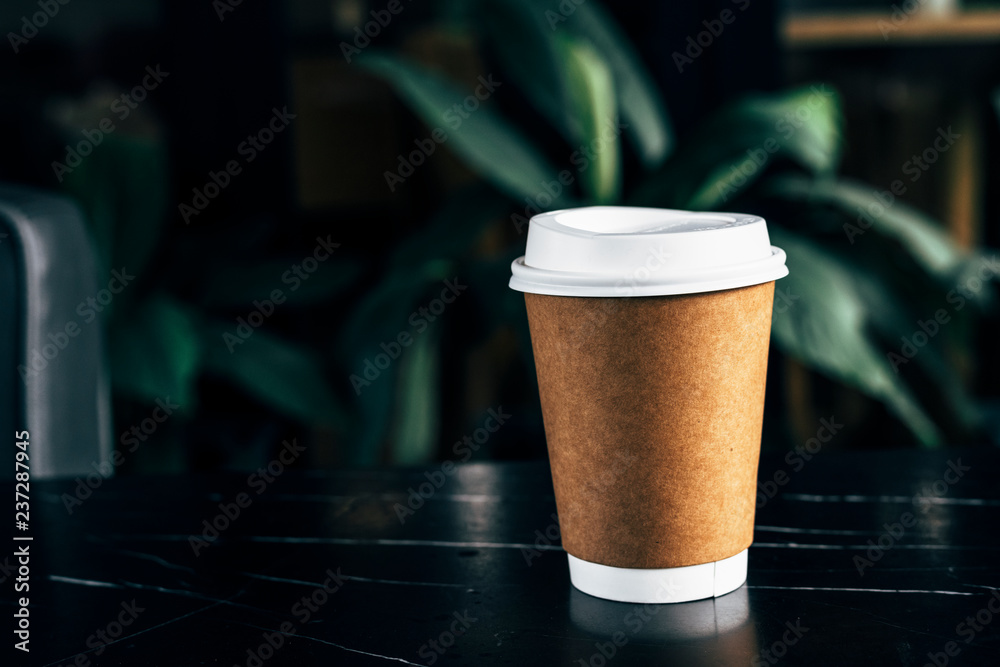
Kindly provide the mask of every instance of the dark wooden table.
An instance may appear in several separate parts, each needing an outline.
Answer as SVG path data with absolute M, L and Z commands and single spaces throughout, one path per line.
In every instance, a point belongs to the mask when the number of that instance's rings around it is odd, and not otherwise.
M 675 605 L 627 605 L 593 598 L 572 589 L 559 541 L 548 469 L 545 464 L 487 464 L 417 470 L 239 476 L 123 478 L 104 481 L 81 503 L 67 506 L 77 493 L 76 481 L 33 483 L 30 531 L 30 655 L 13 649 L 18 575 L 12 524 L 1 572 L 6 665 L 526 665 L 1000 665 L 1000 454 L 991 450 L 934 453 L 905 451 L 858 455 L 819 452 L 809 461 L 765 456 L 760 467 L 761 493 L 748 585 L 723 598 Z M 215 538 L 205 521 L 223 528 Z

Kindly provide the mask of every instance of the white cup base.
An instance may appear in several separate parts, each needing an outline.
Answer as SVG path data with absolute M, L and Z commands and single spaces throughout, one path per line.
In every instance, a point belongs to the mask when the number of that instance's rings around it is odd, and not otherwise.
M 568 554 L 570 576 L 572 584 L 581 591 L 593 596 L 615 601 L 635 603 L 677 603 L 721 596 L 737 589 L 745 583 L 747 576 L 747 549 L 734 556 L 710 563 L 671 568 L 625 568 L 603 565 L 583 560 Z

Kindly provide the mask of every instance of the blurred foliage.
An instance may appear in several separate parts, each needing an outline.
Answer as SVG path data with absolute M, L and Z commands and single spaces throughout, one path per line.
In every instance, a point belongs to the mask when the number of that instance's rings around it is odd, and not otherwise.
M 514 327 L 526 369 L 532 364 L 522 296 L 507 288 L 510 262 L 523 251 L 523 227 L 515 213 L 549 195 L 543 210 L 601 203 L 756 212 L 766 215 L 774 243 L 787 251 L 790 274 L 777 285 L 790 299 L 790 307 L 775 310 L 772 337 L 781 350 L 817 371 L 883 402 L 924 446 L 939 446 L 955 432 L 975 432 L 983 415 L 964 388 L 940 340 L 925 347 L 898 374 L 886 356 L 948 301 L 949 295 L 980 267 L 983 257 L 957 248 L 937 224 L 898 201 L 885 207 L 870 187 L 836 178 L 842 142 L 840 101 L 834 91 L 818 86 L 747 98 L 719 110 L 688 136 L 676 138 L 660 94 L 631 44 L 597 0 L 575 5 L 573 13 L 552 19 L 550 5 L 532 0 L 483 0 L 474 4 L 443 2 L 442 19 L 476 36 L 480 50 L 535 111 L 535 127 L 515 125 L 492 100 L 468 116 L 446 145 L 483 179 L 452 193 L 443 207 L 414 235 L 390 244 L 384 270 L 358 299 L 352 295 L 366 278 L 361 261 L 335 256 L 336 270 L 323 271 L 287 299 L 297 305 L 345 303 L 340 330 L 322 342 L 292 341 L 260 329 L 230 352 L 221 337 L 235 328 L 231 314 L 268 295 L 293 258 L 200 257 L 196 248 L 184 254 L 186 262 L 217 262 L 221 265 L 201 276 L 196 295 L 183 298 L 184 268 L 115 302 L 109 322 L 113 384 L 120 393 L 146 402 L 171 395 L 189 415 L 197 402 L 197 381 L 205 374 L 226 378 L 275 411 L 309 426 L 332 430 L 344 445 L 346 464 L 370 465 L 385 461 L 415 463 L 433 458 L 440 438 L 441 363 L 449 351 L 441 319 L 414 326 L 417 309 L 439 294 L 443 281 L 459 276 L 470 286 L 463 305 L 481 319 L 481 330 L 467 335 L 481 341 L 502 327 Z M 162 140 L 115 135 L 63 183 L 87 209 L 105 270 L 122 266 L 140 276 L 162 234 L 167 182 L 166 151 Z M 388 82 L 414 113 L 432 128 L 466 93 L 463 85 L 406 57 L 371 48 L 356 63 Z M 417 333 L 402 358 L 382 369 L 371 364 L 403 332 Z M 487 231 L 499 225 L 507 231 L 508 245 L 487 254 L 472 252 Z M 573 182 L 554 194 L 544 188 L 567 169 Z M 966 299 L 972 306 L 987 307 L 989 290 L 978 290 Z M 572 161 L 574 149 L 592 147 L 585 161 Z M 859 228 L 859 210 L 867 210 L 871 224 Z
M 775 244 L 787 250 L 790 275 L 777 286 L 791 297 L 791 307 L 775 310 L 772 336 L 782 351 L 818 371 L 883 402 L 923 446 L 940 446 L 949 436 L 973 434 L 982 424 L 983 415 L 945 351 L 946 334 L 895 367 L 888 356 L 914 335 L 984 264 L 985 256 L 958 248 L 938 224 L 897 200 L 886 205 L 876 188 L 836 178 L 843 141 L 841 104 L 837 93 L 824 84 L 746 98 L 719 110 L 688 136 L 675 138 L 661 98 L 635 51 L 597 2 L 576 5 L 572 14 L 554 17 L 548 4 L 531 0 L 487 0 L 472 25 L 499 66 L 501 79 L 513 81 L 550 127 L 519 130 L 493 110 L 449 136 L 449 143 L 482 177 L 516 202 L 535 202 L 566 165 L 546 163 L 545 152 L 526 138 L 555 133 L 565 141 L 567 155 L 579 144 L 600 147 L 576 175 L 577 190 L 566 189 L 545 210 L 577 205 L 618 204 L 696 210 L 734 210 L 766 213 Z M 461 95 L 460 86 L 400 55 L 371 53 L 358 61 L 386 79 L 413 111 L 431 127 Z M 980 309 L 990 306 L 990 289 L 963 291 L 962 301 Z M 491 302 L 520 300 L 506 292 L 505 272 L 497 276 L 494 295 L 478 296 Z M 642 171 L 625 183 L 622 153 L 631 149 Z M 626 140 L 602 138 L 602 129 L 621 120 Z M 974 308 L 956 310 L 950 316 L 965 319 Z M 476 216 L 466 209 L 467 224 Z

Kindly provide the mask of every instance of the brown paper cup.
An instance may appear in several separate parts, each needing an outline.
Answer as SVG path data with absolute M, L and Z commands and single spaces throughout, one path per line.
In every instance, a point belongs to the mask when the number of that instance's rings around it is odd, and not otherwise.
M 752 542 L 756 484 L 774 282 L 749 287 L 691 295 L 627 298 L 571 297 L 525 294 L 563 544 L 568 553 L 585 561 L 624 568 L 674 568 L 723 560 L 744 551 Z
M 540 214 L 530 221 L 526 254 L 513 263 L 510 286 L 525 295 L 562 537 L 573 584 L 587 594 L 628 602 L 679 602 L 723 595 L 744 584 L 753 525 L 774 280 L 788 274 L 783 251 L 770 245 L 765 222 L 759 217 L 730 213 L 704 213 L 619 207 L 595 207 Z

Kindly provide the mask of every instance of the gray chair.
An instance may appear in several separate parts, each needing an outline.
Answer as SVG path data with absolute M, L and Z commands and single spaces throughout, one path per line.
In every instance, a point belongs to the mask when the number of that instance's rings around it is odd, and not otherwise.
M 13 479 L 16 432 L 27 430 L 30 435 L 29 456 L 32 480 L 87 474 L 112 454 L 110 394 L 101 317 L 90 317 L 85 300 L 96 297 L 99 289 L 95 256 L 80 211 L 70 200 L 37 189 L 0 184 L 0 363 L 5 370 L 0 379 L 0 451 L 7 453 L 0 461 L 0 479 Z

